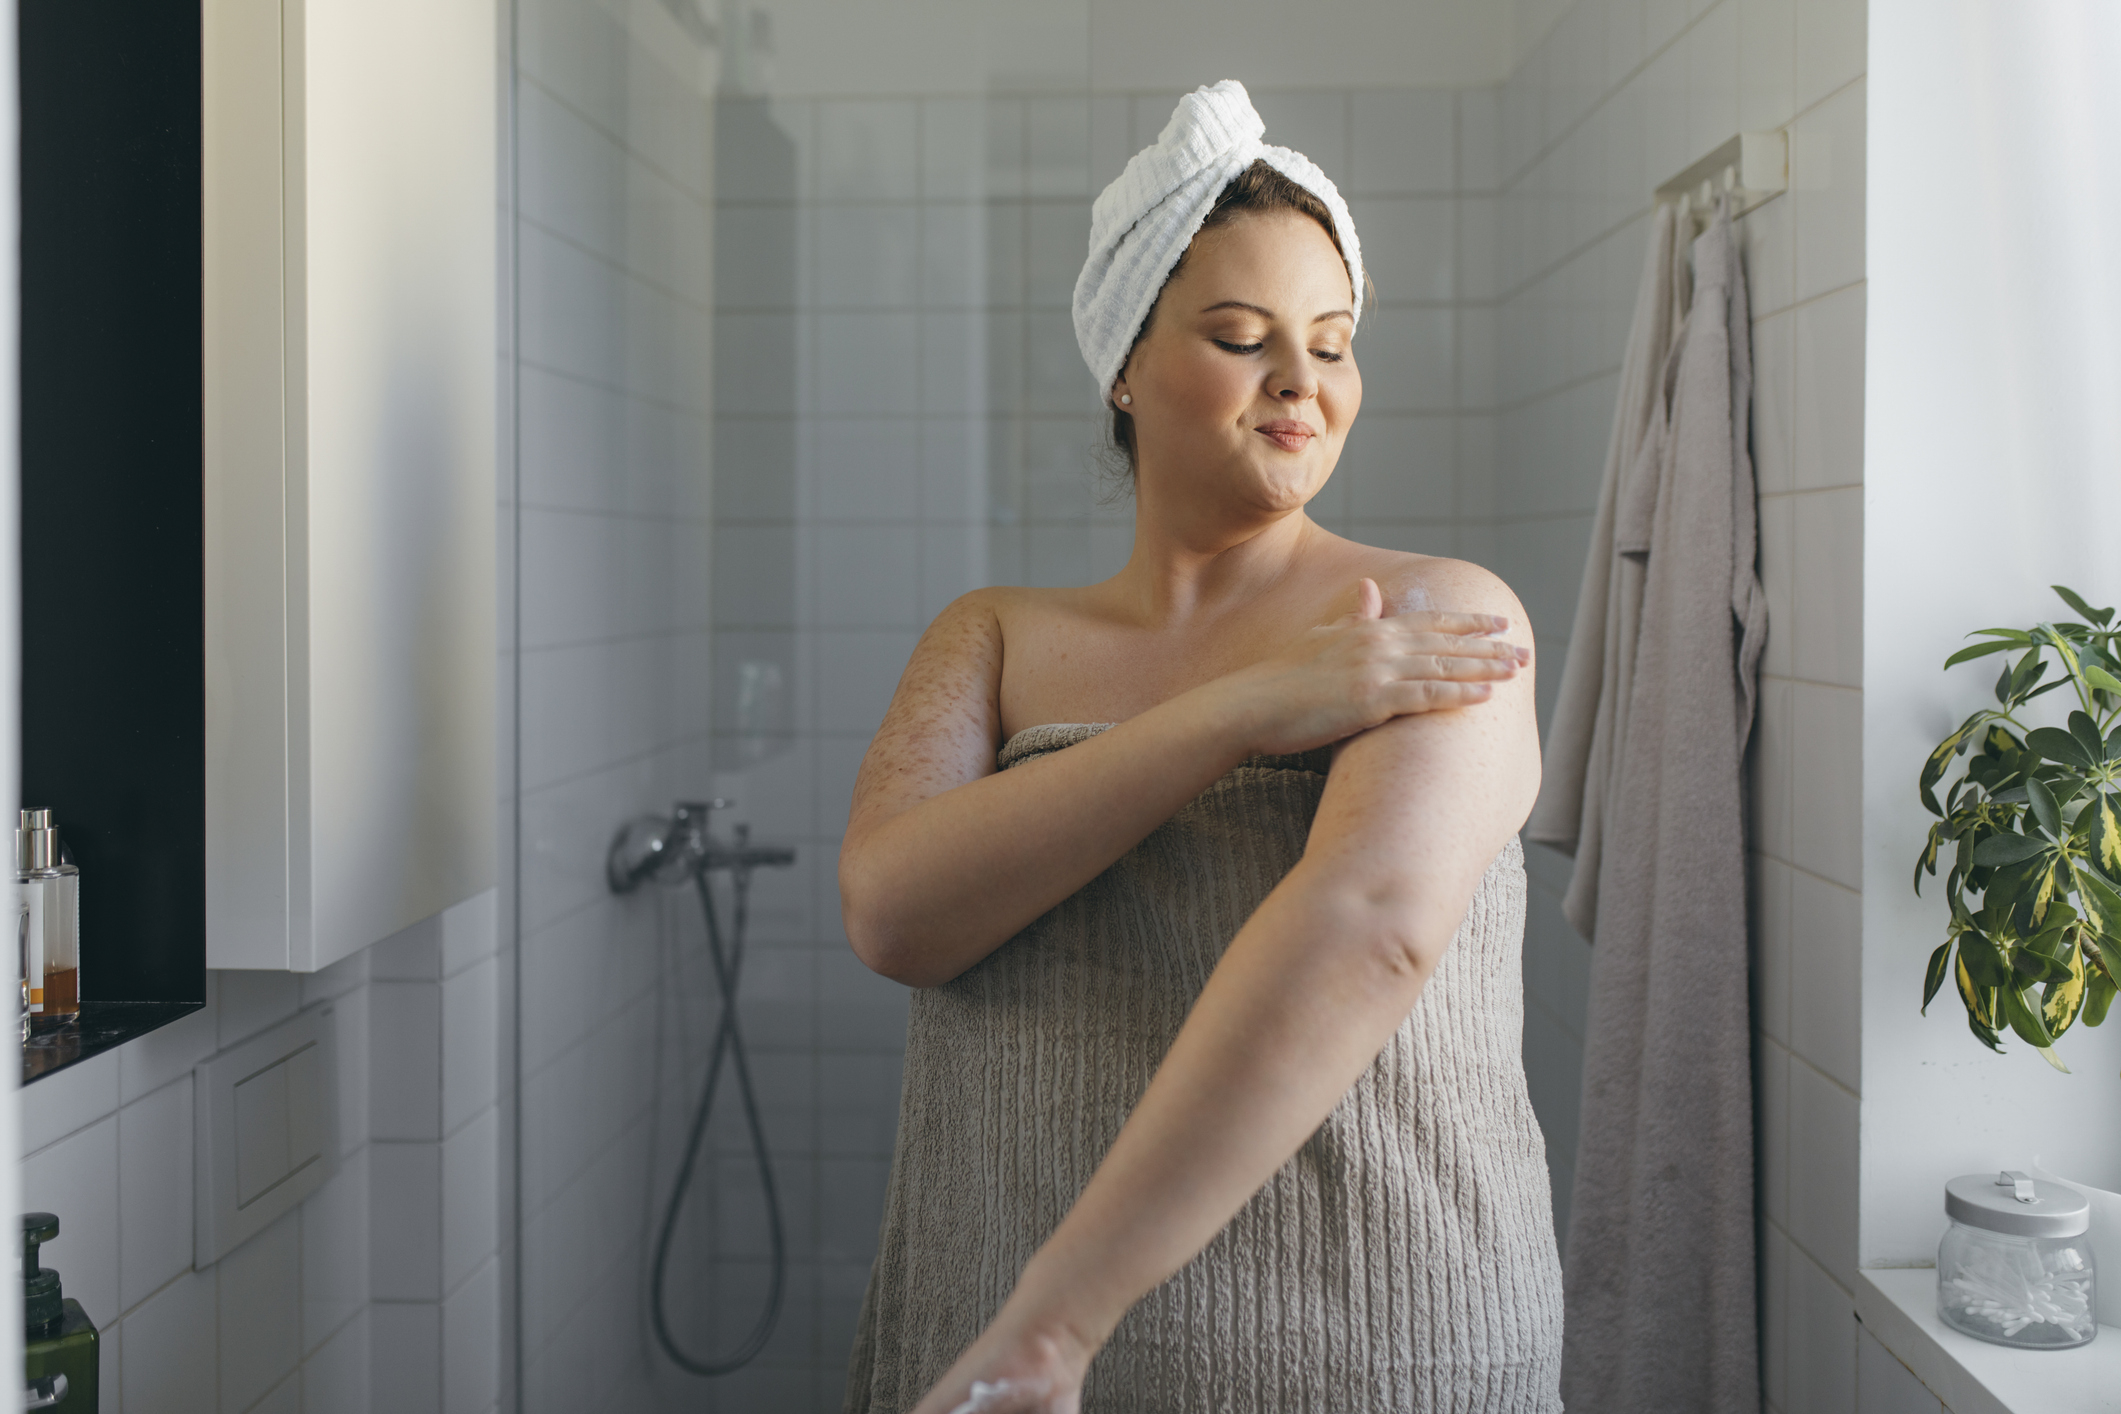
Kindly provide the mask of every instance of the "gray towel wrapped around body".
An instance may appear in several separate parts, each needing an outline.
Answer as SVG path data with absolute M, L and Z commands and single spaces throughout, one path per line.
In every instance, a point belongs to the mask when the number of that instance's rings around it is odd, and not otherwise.
M 1487 870 L 1458 933 L 1411 1015 L 1312 1138 L 1193 1261 L 1134 1307 L 1090 1369 L 1082 1410 L 1098 1414 L 1558 1414 L 1561 1300 L 1543 1143 L 1527 1097 L 1521 1060 L 1524 875 L 1515 839 Z M 1001 1306 L 1025 1263 L 1067 1213 L 1139 1099 L 1232 936 L 1301 856 L 1324 786 L 1330 751 L 1252 760 L 1231 772 L 1102 874 L 959 978 L 913 996 L 902 1109 L 881 1245 L 862 1312 L 845 1408 L 852 1414 L 900 1414 L 913 1406 Z M 1031 727 L 1005 745 L 1003 768 L 1085 740 L 1101 726 Z

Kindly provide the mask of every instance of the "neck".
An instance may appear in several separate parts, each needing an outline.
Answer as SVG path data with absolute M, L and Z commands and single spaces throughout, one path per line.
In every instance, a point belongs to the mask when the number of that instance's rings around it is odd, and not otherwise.
M 1128 563 L 1110 583 L 1146 626 L 1161 627 L 1214 615 L 1251 602 L 1288 575 L 1322 531 L 1300 508 L 1229 521 L 1162 515 L 1153 498 L 1138 498 L 1134 544 Z

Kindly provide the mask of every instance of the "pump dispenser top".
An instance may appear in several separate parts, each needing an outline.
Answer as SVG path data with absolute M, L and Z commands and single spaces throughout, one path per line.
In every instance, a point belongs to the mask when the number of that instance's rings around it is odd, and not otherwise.
M 17 867 L 23 871 L 57 869 L 61 863 L 61 851 L 57 832 L 52 820 L 52 812 L 47 808 L 25 808 L 21 811 L 16 835 Z
M 59 1272 L 39 1267 L 39 1246 L 59 1236 L 59 1217 L 47 1212 L 23 1213 L 23 1264 L 25 1337 L 33 1341 L 56 1332 L 63 1317 L 63 1296 Z
M 39 1246 L 59 1236 L 59 1217 L 49 1212 L 22 1213 L 23 1264 L 25 1408 L 50 1408 L 58 1414 L 95 1414 L 98 1402 L 98 1332 L 78 1301 L 63 1296 L 59 1272 L 39 1266 Z

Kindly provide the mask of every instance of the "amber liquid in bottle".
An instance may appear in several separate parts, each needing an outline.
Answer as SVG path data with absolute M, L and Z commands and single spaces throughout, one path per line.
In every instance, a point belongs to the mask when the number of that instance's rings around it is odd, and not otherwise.
M 71 1018 L 79 1014 L 79 967 L 70 967 L 60 970 L 46 972 L 40 998 L 35 999 L 41 1002 L 40 1015 L 55 1020 Z

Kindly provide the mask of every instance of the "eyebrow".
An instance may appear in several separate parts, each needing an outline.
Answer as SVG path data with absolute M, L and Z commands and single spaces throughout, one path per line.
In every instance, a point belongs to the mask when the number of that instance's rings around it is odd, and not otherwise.
M 1264 307 L 1238 300 L 1227 300 L 1204 308 L 1200 312 L 1205 313 L 1228 309 L 1237 309 L 1252 312 L 1271 319 L 1276 317 L 1275 312 Z M 1348 319 L 1352 324 L 1354 317 L 1351 311 L 1342 309 L 1315 316 L 1313 324 L 1337 318 Z

